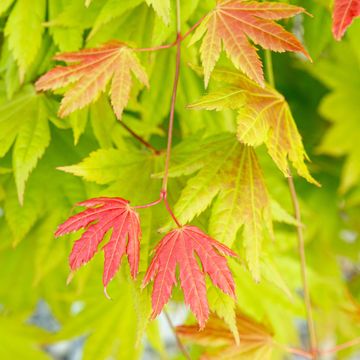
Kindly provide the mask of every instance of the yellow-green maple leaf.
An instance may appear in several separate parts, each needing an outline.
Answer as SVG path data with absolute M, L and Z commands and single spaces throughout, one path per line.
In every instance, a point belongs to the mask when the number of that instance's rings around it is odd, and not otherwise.
M 214 238 L 231 247 L 240 228 L 243 227 L 243 242 L 246 252 L 247 263 L 255 279 L 260 280 L 260 267 L 261 245 L 263 240 L 267 233 L 272 234 L 271 209 L 271 204 L 260 166 L 253 148 L 238 142 L 232 134 L 222 134 L 196 144 L 202 148 L 203 157 L 194 159 L 193 163 L 184 162 L 183 167 L 176 165 L 170 169 L 170 176 L 189 173 L 199 170 L 197 174 L 189 179 L 174 208 L 175 213 L 181 223 L 187 223 L 206 209 L 213 202 L 209 226 L 210 233 Z M 183 159 L 182 152 L 187 153 L 188 145 L 186 142 L 183 147 L 179 145 L 174 151 L 174 159 Z
M 237 135 L 239 141 L 250 146 L 257 146 L 265 142 L 270 155 L 278 167 L 286 177 L 290 176 L 288 161 L 289 159 L 299 174 L 311 183 L 318 184 L 310 174 L 305 162 L 308 158 L 302 143 L 301 135 L 299 133 L 288 104 L 283 96 L 269 85 L 263 88 L 256 83 L 245 76 L 238 72 L 225 69 L 218 69 L 213 72 L 213 78 L 218 81 L 227 84 L 227 87 L 218 90 L 205 96 L 199 100 L 189 105 L 189 108 L 197 109 L 220 110 L 227 108 L 238 109 L 237 124 L 238 122 Z

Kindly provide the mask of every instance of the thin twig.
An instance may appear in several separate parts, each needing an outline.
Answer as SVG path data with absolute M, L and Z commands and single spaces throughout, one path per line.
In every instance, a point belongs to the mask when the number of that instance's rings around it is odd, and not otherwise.
M 163 312 L 168 323 L 170 327 L 173 332 L 176 339 L 177 345 L 179 349 L 183 354 L 187 360 L 191 360 L 190 356 L 177 333 L 175 328 L 171 320 L 171 319 L 166 310 L 163 310 Z
M 133 208 L 137 209 L 148 208 L 156 205 L 162 202 L 163 200 L 163 199 L 161 196 L 160 198 L 150 203 L 142 205 L 133 206 Z
M 315 329 L 315 325 L 314 321 L 309 288 L 306 267 L 305 244 L 304 242 L 303 227 L 299 225 L 301 224 L 301 215 L 300 208 L 295 187 L 293 179 L 289 169 L 288 183 L 292 201 L 296 220 L 298 225 L 296 226 L 297 230 L 298 244 L 298 249 L 300 257 L 301 269 L 302 285 L 303 283 L 304 300 L 306 311 L 308 329 L 309 333 L 311 350 L 313 355 L 312 359 L 317 360 L 317 351 L 318 351 L 316 334 Z
M 313 354 L 300 349 L 289 347 L 284 347 L 283 349 L 287 352 L 295 355 L 299 355 L 305 358 L 309 359 L 313 359 Z
M 173 133 L 174 119 L 176 99 L 179 79 L 180 70 L 181 48 L 181 39 L 180 26 L 180 22 L 178 19 L 177 36 L 177 43 L 176 62 L 175 75 L 172 94 L 170 113 L 169 121 L 168 136 L 167 148 L 166 153 L 165 167 L 163 180 L 162 187 L 162 191 L 166 192 L 167 188 L 168 175 L 171 153 L 172 141 Z
M 195 29 L 199 26 L 206 16 L 206 15 L 202 17 L 183 35 L 182 36 L 182 41 L 188 37 Z
M 152 47 L 142 48 L 133 48 L 134 51 L 141 52 L 152 52 L 171 48 L 177 45 L 178 41 L 178 39 L 177 39 L 171 43 Z M 205 15 L 198 20 L 184 35 L 182 35 L 180 40 L 182 41 L 186 39 L 201 23 L 204 19 L 206 15 Z M 178 27 L 177 36 L 180 32 Z
M 178 41 L 175 41 L 169 44 L 166 44 L 158 46 L 145 48 L 133 48 L 134 51 L 141 52 L 150 52 L 162 50 L 171 48 L 172 47 L 176 46 L 177 42 Z
M 148 142 L 141 137 L 141 136 L 136 133 L 130 128 L 122 121 L 118 121 L 119 124 L 135 138 L 146 147 L 151 150 L 154 154 L 160 154 L 160 151 L 158 150 L 154 147 Z
M 170 162 L 172 143 L 174 122 L 175 108 L 177 93 L 180 72 L 181 50 L 181 40 L 182 42 L 181 30 L 180 0 L 176 0 L 176 5 L 177 28 L 176 49 L 177 47 L 176 56 L 176 61 L 175 74 L 171 102 L 169 121 L 168 136 L 166 154 L 164 175 L 162 185 L 161 192 L 160 196 L 163 200 L 167 210 L 176 223 L 179 228 L 181 225 L 175 216 L 171 209 L 167 200 L 167 189 L 169 168 Z
M 301 349 L 290 347 L 280 343 L 273 341 L 272 344 L 280 349 L 285 352 L 296 355 L 299 355 L 303 357 L 308 359 L 312 359 L 313 357 L 313 355 L 309 352 L 305 351 Z
M 147 204 L 135 206 L 135 208 L 146 208 L 154 206 L 163 201 L 168 212 L 178 227 L 182 226 L 171 209 L 167 199 L 167 188 L 169 168 L 171 153 L 173 132 L 175 108 L 180 71 L 181 49 L 181 43 L 183 39 L 181 32 L 180 0 L 176 0 L 177 34 L 176 40 L 174 43 L 177 49 L 176 54 L 176 61 L 175 74 L 171 102 L 169 121 L 168 136 L 166 154 L 164 175 L 159 199 Z M 152 147 L 152 145 L 148 143 L 123 124 L 124 127 L 146 146 L 150 148 L 154 151 L 158 151 Z M 136 49 L 140 51 L 151 51 L 155 48 L 150 48 L 148 49 Z M 161 48 L 169 48 L 171 44 L 162 46 Z M 195 24 L 192 29 L 199 25 Z
M 304 301 L 305 305 L 308 329 L 309 334 L 311 351 L 313 360 L 318 359 L 318 350 L 314 319 L 313 318 L 313 314 L 310 296 L 306 267 L 305 245 L 304 241 L 303 230 L 301 219 L 301 213 L 297 195 L 295 187 L 291 173 L 289 168 L 288 186 L 290 191 L 291 198 L 297 223 L 298 251 L 299 251 L 301 267 L 301 273 L 304 296 Z M 266 61 L 266 65 L 268 80 L 271 86 L 275 87 L 274 75 L 273 73 L 271 53 L 268 49 L 265 51 Z
M 167 199 L 167 194 L 164 194 L 163 200 L 166 208 L 168 212 L 176 224 L 180 229 L 181 225 L 174 214 L 173 211 L 172 211 Z
M 321 351 L 321 354 L 330 354 L 335 353 L 357 345 L 360 345 L 360 338 L 356 338 L 354 339 L 339 345 L 335 346 L 335 347 L 328 350 L 325 350 Z

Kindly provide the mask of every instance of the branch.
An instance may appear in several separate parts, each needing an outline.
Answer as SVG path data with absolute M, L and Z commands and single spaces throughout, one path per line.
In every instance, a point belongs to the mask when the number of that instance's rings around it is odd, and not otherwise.
M 172 93 L 170 113 L 169 120 L 168 137 L 166 153 L 165 166 L 164 174 L 160 196 L 163 200 L 165 204 L 167 210 L 179 228 L 181 225 L 175 216 L 171 209 L 167 200 L 167 190 L 169 167 L 170 163 L 172 143 L 174 122 L 175 108 L 179 78 L 180 72 L 181 50 L 181 43 L 182 39 L 181 32 L 180 0 L 176 0 L 176 5 L 177 28 L 176 47 L 176 61 L 175 74 Z
M 177 38 L 174 42 L 167 44 L 152 47 L 144 48 L 135 48 L 132 50 L 139 52 L 152 52 L 171 48 L 177 45 L 178 44 L 178 40 Z M 180 37 L 180 41 L 184 41 L 201 23 L 204 19 L 206 15 L 205 15 L 198 20 L 185 34 Z M 180 27 L 178 27 L 177 30 L 177 37 L 180 33 Z
M 170 215 L 178 227 L 182 227 L 171 208 L 167 199 L 167 187 L 169 174 L 169 170 L 174 123 L 175 109 L 177 91 L 179 83 L 181 52 L 181 43 L 184 38 L 181 35 L 180 0 L 176 0 L 176 39 L 174 43 L 176 46 L 176 56 L 175 75 L 171 100 L 168 135 L 168 139 L 166 149 L 165 167 L 163 180 L 160 193 L 159 199 L 156 200 L 148 204 L 135 206 L 138 209 L 151 207 L 157 205 L 163 201 L 167 211 Z M 153 147 L 147 143 L 128 128 L 127 128 L 134 136 L 145 145 Z M 157 48 L 159 49 L 168 48 L 174 45 L 171 44 L 169 45 L 164 45 Z M 147 49 L 136 49 L 142 51 L 151 51 L 156 48 L 149 48 Z M 199 25 L 201 20 L 190 29 L 192 31 L 195 27 Z
M 356 338 L 354 339 L 349 341 L 342 344 L 338 345 L 331 349 L 321 351 L 321 354 L 330 354 L 335 353 L 357 345 L 360 345 L 360 338 Z
M 305 305 L 308 329 L 310 339 L 310 343 L 312 358 L 314 360 L 318 359 L 318 348 L 314 321 L 307 276 L 306 265 L 305 247 L 304 240 L 302 224 L 301 219 L 301 213 L 296 191 L 291 173 L 289 168 L 288 184 L 296 220 L 297 220 L 297 225 L 298 249 L 300 257 L 301 267 L 301 273 L 304 296 L 304 301 Z M 269 84 L 273 87 L 275 87 L 274 74 L 273 74 L 271 54 L 269 50 L 266 50 L 265 54 L 266 58 L 266 67 Z
M 166 310 L 163 311 L 163 312 L 170 327 L 173 332 L 176 339 L 177 345 L 179 349 L 183 354 L 187 360 L 191 360 L 190 356 L 186 349 L 177 333 L 175 328 L 171 320 L 171 319 Z
M 130 128 L 122 121 L 118 121 L 119 124 L 127 131 L 136 139 L 146 147 L 151 150 L 154 154 L 158 155 L 161 153 L 160 150 L 159 150 L 154 147 L 148 142 Z
M 317 341 L 315 329 L 315 325 L 314 321 L 309 289 L 308 282 L 306 267 L 305 245 L 304 243 L 303 228 L 301 225 L 301 215 L 300 208 L 295 187 L 292 176 L 289 169 L 288 183 L 296 219 L 297 223 L 298 251 L 299 251 L 301 266 L 301 274 L 303 286 L 304 297 L 307 319 L 308 328 L 310 339 L 311 350 L 313 354 L 313 359 L 316 360 L 317 358 Z

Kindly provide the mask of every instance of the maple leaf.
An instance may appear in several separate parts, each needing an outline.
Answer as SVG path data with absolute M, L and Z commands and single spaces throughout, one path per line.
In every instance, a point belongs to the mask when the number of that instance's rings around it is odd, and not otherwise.
M 76 270 L 89 261 L 94 256 L 98 249 L 98 246 L 103 239 L 106 233 L 112 228 L 112 233 L 109 241 L 103 248 L 105 256 L 103 278 L 103 284 L 105 288 L 105 293 L 108 284 L 114 276 L 120 265 L 123 255 L 127 255 L 130 267 L 132 277 L 135 278 L 138 272 L 139 258 L 139 239 L 141 235 L 140 223 L 138 214 L 129 206 L 129 202 L 121 198 L 113 198 L 101 197 L 87 200 L 76 204 L 79 206 L 85 206 L 87 209 L 80 213 L 71 217 L 58 227 L 55 236 L 58 237 L 78 230 L 82 228 L 87 228 L 80 239 L 75 242 L 69 258 L 70 267 L 72 271 Z
M 204 330 L 199 331 L 196 325 L 184 325 L 176 327 L 176 332 L 180 337 L 207 348 L 213 348 L 213 351 L 204 354 L 201 359 L 261 359 L 263 360 L 272 359 L 272 351 L 274 346 L 273 335 L 272 331 L 266 326 L 237 311 L 236 316 L 236 324 L 240 338 L 240 344 L 237 344 L 225 322 L 218 317 L 212 314 Z
M 351 24 L 355 18 L 360 16 L 360 0 L 335 0 L 334 4 L 333 17 L 333 21 L 332 30 L 334 38 L 339 41 L 343 36 L 346 30 Z
M 153 6 L 153 7 L 156 12 L 163 20 L 166 25 L 169 25 L 170 19 L 170 0 L 146 0 L 146 3 L 149 5 Z
M 178 165 L 171 167 L 169 172 L 170 176 L 193 173 L 198 170 L 197 174 L 190 178 L 182 191 L 179 199 L 175 206 L 174 210 L 181 223 L 187 223 L 200 214 L 213 202 L 209 223 L 209 231 L 212 236 L 231 248 L 240 228 L 243 227 L 243 246 L 245 246 L 247 263 L 256 281 L 260 281 L 260 265 L 262 242 L 268 235 L 273 233 L 272 225 L 271 204 L 262 171 L 255 152 L 253 148 L 239 143 L 233 134 L 219 134 L 204 140 L 199 144 L 198 138 L 196 146 L 202 149 L 201 158 L 192 157 L 191 160 L 186 159 L 182 166 Z M 180 145 L 174 149 L 173 156 L 175 162 L 178 158 L 183 159 L 187 153 L 187 144 Z
M 206 294 L 206 287 L 204 273 L 208 274 L 214 284 L 218 287 L 225 293 L 235 298 L 234 285 L 234 280 L 223 255 L 227 255 L 237 257 L 237 254 L 232 251 L 224 245 L 213 239 L 194 226 L 186 226 L 169 232 L 161 241 L 156 248 L 154 256 L 143 281 L 143 288 L 154 278 L 154 285 L 152 295 L 152 305 L 153 307 L 152 318 L 155 318 L 160 312 L 169 299 L 173 288 L 176 282 L 176 267 L 178 263 L 182 290 L 184 294 L 185 303 L 190 306 L 198 321 L 201 329 L 204 327 L 209 315 L 209 309 Z M 200 269 L 195 253 L 202 264 L 202 270 Z
M 204 74 L 205 86 L 207 87 L 211 73 L 220 55 L 222 43 L 225 51 L 235 66 L 261 85 L 264 86 L 264 78 L 261 61 L 254 46 L 249 43 L 248 37 L 256 44 L 260 44 L 263 48 L 280 52 L 289 51 L 300 52 L 309 58 L 308 54 L 302 45 L 295 36 L 288 32 L 281 26 L 273 21 L 293 16 L 306 11 L 302 8 L 287 4 L 237 0 L 219 1 L 217 5 L 205 18 L 192 37 L 190 45 L 196 42 L 204 36 L 200 50 L 201 59 L 204 69 Z
M 112 105 L 118 119 L 121 119 L 122 113 L 129 99 L 132 85 L 131 73 L 133 73 L 141 83 L 148 87 L 148 79 L 147 75 L 133 51 L 123 43 L 114 41 L 106 44 L 99 48 L 91 49 L 85 49 L 78 52 L 71 52 L 58 55 L 54 58 L 72 64 L 68 66 L 57 66 L 41 77 L 36 83 L 36 91 L 55 90 L 73 84 L 65 93 L 59 109 L 59 116 L 64 117 L 75 111 L 84 107 L 97 99 L 101 92 L 105 91 L 108 83 L 111 79 L 110 96 Z
M 226 83 L 228 87 L 217 90 L 214 94 L 210 93 L 199 100 L 189 105 L 189 108 L 197 109 L 218 110 L 229 108 L 238 109 L 237 126 L 237 138 L 243 143 L 252 146 L 257 146 L 265 142 L 269 153 L 273 160 L 286 177 L 289 177 L 288 158 L 297 170 L 298 174 L 313 184 L 319 185 L 315 179 L 311 176 L 305 163 L 305 160 L 309 160 L 302 143 L 301 135 L 299 133 L 288 104 L 283 96 L 270 86 L 261 87 L 255 82 L 238 72 L 225 69 L 217 69 L 213 74 L 213 78 L 222 83 Z

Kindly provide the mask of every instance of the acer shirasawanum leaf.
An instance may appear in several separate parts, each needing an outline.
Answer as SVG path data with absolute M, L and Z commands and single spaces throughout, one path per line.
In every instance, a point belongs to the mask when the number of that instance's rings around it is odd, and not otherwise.
M 27 84 L 13 98 L 11 101 L 0 101 L 0 157 L 5 155 L 14 143 L 12 160 L 13 164 L 14 176 L 17 189 L 19 202 L 23 205 L 25 186 L 28 179 L 31 173 L 44 153 L 50 142 L 50 130 L 48 122 L 49 114 L 50 110 L 48 100 L 44 95 L 37 95 L 33 87 Z
M 42 35 L 45 29 L 42 23 L 44 22 L 46 11 L 46 1 L 44 0 L 33 1 L 29 0 L 18 0 L 15 4 L 8 18 L 5 28 L 5 34 L 8 40 L 8 45 L 19 68 L 20 81 L 22 82 L 31 65 L 32 65 L 40 49 L 42 42 Z
M 176 328 L 177 334 L 182 338 L 204 347 L 208 350 L 210 347 L 212 351 L 207 351 L 202 358 L 205 359 L 255 359 L 268 360 L 272 359 L 272 353 L 274 344 L 272 331 L 266 326 L 257 322 L 238 311 L 236 314 L 236 323 L 240 339 L 240 345 L 236 343 L 227 325 L 219 318 L 214 315 L 211 316 L 204 330 L 199 331 L 196 325 L 183 325 Z
M 187 223 L 202 213 L 213 203 L 209 223 L 209 231 L 212 236 L 222 243 L 231 247 L 236 239 L 239 230 L 243 227 L 243 245 L 245 249 L 247 263 L 255 280 L 259 281 L 261 276 L 260 263 L 263 239 L 272 235 L 272 227 L 271 204 L 261 168 L 253 148 L 239 143 L 233 134 L 220 134 L 202 141 L 196 140 L 196 146 L 202 149 L 200 156 L 187 157 L 188 143 L 180 144 L 174 148 L 173 154 L 174 166 L 170 168 L 169 175 L 176 176 L 198 172 L 188 180 L 175 206 L 174 211 L 181 223 Z M 182 163 L 176 164 L 179 159 Z
M 318 185 L 317 181 L 311 176 L 305 163 L 308 158 L 303 146 L 302 140 L 288 104 L 283 96 L 270 86 L 261 87 L 255 82 L 238 72 L 225 69 L 218 69 L 213 72 L 213 78 L 223 84 L 227 84 L 227 87 L 219 89 L 212 93 L 206 95 L 198 101 L 189 105 L 189 108 L 197 109 L 218 110 L 222 110 L 227 108 L 238 109 L 237 124 L 237 138 L 243 143 L 252 146 L 257 146 L 265 142 L 269 153 L 275 163 L 285 176 L 289 177 L 289 170 L 288 159 L 290 160 L 300 176 L 312 183 Z
M 209 308 L 206 295 L 205 273 L 207 273 L 214 284 L 218 287 L 225 293 L 235 298 L 233 277 L 229 269 L 224 255 L 232 256 L 236 257 L 238 255 L 224 245 L 213 239 L 194 226 L 184 226 L 184 227 L 173 230 L 166 235 L 156 247 L 155 254 L 142 283 L 144 287 L 154 278 L 154 285 L 152 295 L 152 308 L 153 306 L 152 318 L 155 318 L 160 312 L 171 296 L 172 290 L 176 282 L 176 267 L 179 266 L 179 273 L 181 285 L 184 295 L 185 302 L 190 308 L 195 315 L 199 323 L 201 329 L 204 327 L 209 315 Z M 199 266 L 198 260 L 201 260 L 202 270 Z
M 147 4 L 152 6 L 156 12 L 162 19 L 166 25 L 169 25 L 170 17 L 170 0 L 145 0 Z
M 112 228 L 112 233 L 109 241 L 103 248 L 105 256 L 103 278 L 103 284 L 105 288 L 105 293 L 108 284 L 114 276 L 120 265 L 123 255 L 127 255 L 130 267 L 132 277 L 135 278 L 138 272 L 139 258 L 139 248 L 141 233 L 140 223 L 138 214 L 129 206 L 129 202 L 121 198 L 112 198 L 103 197 L 86 200 L 76 205 L 87 207 L 85 211 L 71 217 L 59 226 L 55 234 L 56 237 L 76 231 L 82 228 L 86 229 L 80 239 L 75 242 L 69 259 L 70 267 L 73 272 L 89 261 L 94 256 L 98 249 L 98 246 L 108 231 Z
M 306 11 L 302 8 L 287 4 L 279 3 L 233 0 L 219 1 L 215 9 L 207 15 L 194 34 L 190 44 L 194 43 L 204 36 L 200 50 L 201 59 L 204 69 L 205 86 L 207 87 L 211 74 L 219 57 L 223 45 L 225 51 L 235 66 L 264 87 L 264 78 L 261 61 L 254 46 L 250 44 L 248 37 L 256 44 L 260 45 L 264 48 L 280 52 L 289 51 L 300 52 L 309 58 L 308 54 L 296 37 L 274 21 L 290 17 Z
M 334 0 L 333 20 L 333 24 L 332 29 L 333 35 L 336 40 L 340 40 L 343 36 L 346 30 L 351 24 L 354 19 L 360 16 L 360 0 Z
M 115 41 L 94 49 L 85 49 L 78 52 L 63 53 L 55 56 L 56 60 L 64 61 L 71 64 L 68 66 L 58 66 L 48 72 L 39 79 L 36 83 L 36 87 L 37 91 L 54 90 L 70 86 L 66 91 L 61 103 L 59 110 L 59 116 L 64 117 L 77 110 L 83 108 L 98 98 L 99 95 L 106 90 L 107 85 L 111 80 L 110 93 L 111 103 L 118 119 L 121 119 L 122 113 L 129 100 L 132 83 L 132 78 L 131 73 L 133 73 L 141 83 L 148 87 L 148 77 L 133 50 L 132 50 L 123 43 Z

